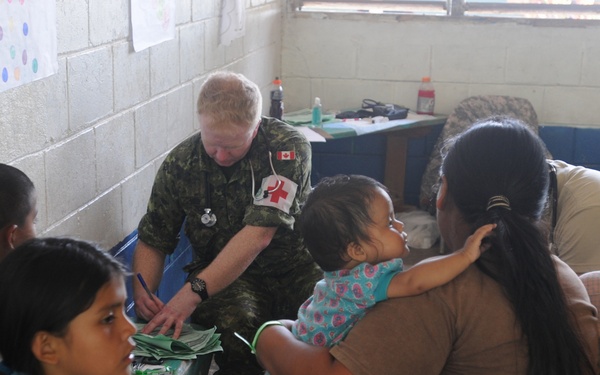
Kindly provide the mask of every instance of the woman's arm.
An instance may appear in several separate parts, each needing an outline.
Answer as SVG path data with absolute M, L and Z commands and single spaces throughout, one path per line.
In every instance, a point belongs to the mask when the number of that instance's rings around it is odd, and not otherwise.
M 256 347 L 256 354 L 260 364 L 268 371 L 270 375 L 304 375 L 308 374 L 315 375 L 325 374 L 330 375 L 351 375 L 347 368 L 333 358 L 330 354 L 328 348 L 309 345 L 295 338 L 289 329 L 283 326 L 273 325 L 263 330 L 259 337 Z

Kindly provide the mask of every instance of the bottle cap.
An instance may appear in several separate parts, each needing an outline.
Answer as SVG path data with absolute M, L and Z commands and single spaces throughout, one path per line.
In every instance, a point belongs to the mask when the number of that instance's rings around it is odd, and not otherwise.
M 426 77 L 422 77 L 422 82 L 430 82 L 430 77 L 428 76 L 424 76 Z
M 319 97 L 315 97 L 315 99 L 314 104 L 316 105 L 320 105 L 320 99 Z
M 273 84 L 277 85 L 281 85 L 282 81 L 278 78 L 280 77 L 276 77 L 274 81 L 273 80 Z

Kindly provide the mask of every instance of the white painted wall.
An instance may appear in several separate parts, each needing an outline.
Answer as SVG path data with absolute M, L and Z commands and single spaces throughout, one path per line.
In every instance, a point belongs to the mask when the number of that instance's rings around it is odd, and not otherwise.
M 463 98 L 483 94 L 509 95 L 525 97 L 533 103 L 541 124 L 553 124 L 600 127 L 600 24 L 577 27 L 559 26 L 536 26 L 525 22 L 482 21 L 383 15 L 352 15 L 290 12 L 286 15 L 282 53 L 283 79 L 286 95 L 286 109 L 293 110 L 310 107 L 315 96 L 321 97 L 324 110 L 336 110 L 359 106 L 365 97 L 415 108 L 419 83 L 422 76 L 430 75 L 436 91 L 436 112 L 448 114 Z
M 225 47 L 217 44 L 221 0 L 177 0 L 176 39 L 137 53 L 133 51 L 130 32 L 129 0 L 91 0 L 85 1 L 57 0 L 57 21 L 59 73 L 51 77 L 0 93 L 0 162 L 15 165 L 31 177 L 38 191 L 38 234 L 43 236 L 54 235 L 68 235 L 98 242 L 106 248 L 114 246 L 135 228 L 144 212 L 156 170 L 170 149 L 197 129 L 195 102 L 201 84 L 208 73 L 218 69 L 227 69 L 243 73 L 263 87 L 263 95 L 268 95 L 269 84 L 280 71 L 281 30 L 282 8 L 280 0 L 247 0 L 246 35 Z
M 437 93 L 436 112 L 447 113 L 464 97 L 477 94 L 497 94 L 523 96 L 531 100 L 543 124 L 600 126 L 600 27 L 539 27 L 514 23 L 487 23 L 374 15 L 355 16 L 287 13 L 282 17 L 282 0 L 247 0 L 246 36 L 225 47 L 218 45 L 219 7 L 222 0 L 177 0 L 177 39 L 137 53 L 132 50 L 130 30 L 129 0 L 57 0 L 59 74 L 0 94 L 0 162 L 12 164 L 29 174 L 37 187 L 39 212 L 38 231 L 40 235 L 68 235 L 99 242 L 107 248 L 115 245 L 135 228 L 144 211 L 156 170 L 168 151 L 198 128 L 194 114 L 195 99 L 206 74 L 217 69 L 228 69 L 243 73 L 262 86 L 266 99 L 273 76 L 283 76 L 286 112 L 310 106 L 315 95 L 321 97 L 325 110 L 354 107 L 365 97 L 414 107 L 420 78 L 431 74 Z M 265 100 L 265 114 L 269 103 Z

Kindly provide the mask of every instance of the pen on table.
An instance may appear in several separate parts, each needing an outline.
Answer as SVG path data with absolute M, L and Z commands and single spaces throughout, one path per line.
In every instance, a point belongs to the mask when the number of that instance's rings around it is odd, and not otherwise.
M 152 292 L 149 289 L 146 283 L 141 274 L 142 273 L 137 273 L 137 277 L 141 284 L 144 289 L 151 299 L 155 302 L 154 296 Z

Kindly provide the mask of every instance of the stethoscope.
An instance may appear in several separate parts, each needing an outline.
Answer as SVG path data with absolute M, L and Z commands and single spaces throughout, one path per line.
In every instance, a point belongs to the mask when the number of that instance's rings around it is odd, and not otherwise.
M 249 162 L 250 166 L 253 196 L 251 202 L 252 203 L 268 198 L 269 194 L 272 194 L 282 187 L 283 183 L 276 172 L 272 160 L 272 154 L 269 149 L 268 153 L 270 168 L 277 181 L 275 185 L 272 189 L 267 189 L 263 191 L 262 188 L 254 195 L 255 187 L 255 178 L 251 160 Z M 205 190 L 205 202 L 207 207 L 204 209 L 204 213 L 201 217 L 201 222 L 207 227 L 211 227 L 215 225 L 217 221 L 217 217 L 210 207 L 211 207 L 211 197 L 210 184 L 208 178 L 208 172 L 204 171 Z M 259 129 L 269 145 L 266 133 L 263 128 L 259 124 Z
M 205 192 L 205 202 L 207 206 L 204 210 L 204 214 L 201 217 L 201 222 L 207 227 L 211 227 L 215 225 L 217 221 L 216 215 L 212 212 L 211 208 L 211 199 L 210 184 L 208 178 L 208 172 L 204 170 Z

